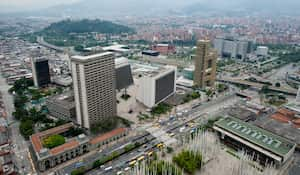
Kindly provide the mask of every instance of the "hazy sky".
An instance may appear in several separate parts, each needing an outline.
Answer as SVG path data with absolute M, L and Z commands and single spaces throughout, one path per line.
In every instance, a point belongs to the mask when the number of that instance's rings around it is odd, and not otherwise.
M 68 4 L 76 2 L 82 0 L 0 0 L 0 10 L 7 11 L 7 12 L 16 11 L 21 11 L 34 10 L 44 8 L 61 4 Z
M 275 10 L 276 6 L 281 8 L 284 6 L 291 10 L 300 7 L 300 0 L 0 0 L 0 12 L 14 12 L 23 11 L 36 10 L 46 8 L 52 6 L 63 4 L 71 4 L 75 2 L 82 1 L 83 3 L 79 4 L 80 8 L 85 9 L 84 6 L 95 6 L 102 10 L 109 9 L 108 7 L 112 7 L 117 11 L 125 7 L 133 7 L 128 9 L 133 10 L 140 7 L 144 7 L 148 8 L 156 5 L 156 6 L 167 9 L 170 8 L 183 7 L 187 5 L 192 4 L 196 2 L 200 2 L 204 5 L 209 5 L 213 7 L 221 8 L 225 8 L 232 9 L 232 7 L 248 7 L 252 6 Z

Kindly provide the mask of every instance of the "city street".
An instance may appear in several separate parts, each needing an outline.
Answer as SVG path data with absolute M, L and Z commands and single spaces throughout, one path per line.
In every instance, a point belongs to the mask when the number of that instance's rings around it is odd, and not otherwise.
M 0 75 L 0 91 L 2 92 L 4 101 L 5 108 L 7 112 L 7 118 L 10 129 L 10 138 L 12 142 L 13 150 L 15 154 L 14 159 L 14 163 L 15 161 L 21 175 L 22 174 L 32 174 L 33 170 L 32 169 L 32 165 L 30 159 L 32 159 L 28 156 L 30 156 L 28 148 L 28 144 L 23 137 L 19 132 L 19 122 L 14 120 L 12 116 L 12 112 L 14 111 L 13 96 L 8 93 L 8 89 L 11 87 L 7 85 L 7 84 L 4 78 Z
M 220 97 L 214 101 L 204 104 L 190 111 L 189 117 L 183 122 L 174 121 L 169 125 L 163 126 L 160 128 L 153 131 L 156 133 L 150 133 L 155 136 L 159 131 L 157 130 L 161 130 L 160 133 L 167 133 L 171 132 L 177 135 L 181 133 L 179 128 L 190 122 L 195 120 L 201 118 L 199 125 L 204 123 L 211 117 L 221 115 L 220 112 L 224 108 L 231 106 L 238 102 L 239 98 L 234 95 L 230 94 L 231 95 Z M 148 149 L 156 149 L 155 144 L 160 143 L 161 138 L 157 138 L 152 141 L 146 144 L 146 148 L 142 147 L 120 157 L 106 164 L 101 168 L 94 170 L 88 173 L 92 175 L 112 175 L 116 174 L 116 172 L 125 168 L 128 166 L 128 161 L 129 161 L 147 153 Z M 105 171 L 105 167 L 106 168 L 110 166 L 114 168 L 109 171 Z M 148 125 L 143 128 L 150 129 L 146 127 L 152 127 Z M 168 137 L 171 139 L 170 141 L 175 139 Z M 189 133 L 189 130 L 184 131 Z M 164 140 L 167 142 L 169 140 Z

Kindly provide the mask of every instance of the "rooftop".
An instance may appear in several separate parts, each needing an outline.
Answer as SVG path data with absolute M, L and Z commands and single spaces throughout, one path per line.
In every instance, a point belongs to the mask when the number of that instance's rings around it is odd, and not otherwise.
M 72 61 L 76 61 L 83 62 L 92 60 L 97 59 L 104 56 L 113 55 L 113 53 L 111 52 L 101 52 L 103 53 L 94 54 L 86 56 L 76 55 L 77 56 L 72 56 L 71 59 Z
M 255 126 L 242 121 L 238 119 L 231 117 L 227 117 L 229 118 L 223 118 L 216 122 L 215 125 L 216 126 L 221 128 L 240 137 L 249 142 L 259 146 L 269 151 L 281 156 L 285 156 L 294 146 L 296 144 L 284 138 L 277 135 L 273 134 L 270 132 Z
M 127 129 L 125 128 L 118 128 L 109 132 L 94 138 L 90 140 L 91 145 L 92 144 L 96 144 L 106 140 L 109 138 L 114 137 L 112 136 L 118 135 L 122 133 L 126 132 Z
M 71 140 L 73 141 L 70 141 L 62 145 L 56 147 L 50 150 L 50 153 L 53 155 L 58 154 L 67 150 L 72 149 L 78 146 L 79 144 L 80 143 L 76 140 Z
M 67 108 L 71 108 L 75 106 L 74 94 L 73 96 L 73 94 L 68 92 L 68 93 L 61 94 L 53 96 L 47 99 L 48 102 L 55 103 L 62 106 Z
M 35 151 L 35 152 L 39 153 L 43 148 L 43 146 L 41 140 L 42 139 L 50 135 L 54 134 L 58 134 L 66 131 L 72 127 L 73 127 L 73 125 L 72 123 L 68 123 L 63 125 L 62 125 L 45 131 L 34 134 L 30 137 L 33 147 Z
M 144 64 L 135 62 L 135 63 L 130 64 L 132 65 L 132 70 L 133 74 L 137 74 L 140 75 L 140 74 L 147 77 L 154 77 L 160 74 L 162 74 L 171 70 L 176 69 L 176 67 L 174 66 L 165 66 L 150 64 Z
M 292 123 L 280 122 L 276 119 L 269 117 L 261 117 L 263 118 L 259 118 L 253 123 L 256 125 L 278 135 L 294 142 L 297 143 L 297 144 L 299 148 L 300 142 L 300 130 L 292 126 L 294 125 L 290 124 Z M 297 122 L 299 121 L 294 121 Z

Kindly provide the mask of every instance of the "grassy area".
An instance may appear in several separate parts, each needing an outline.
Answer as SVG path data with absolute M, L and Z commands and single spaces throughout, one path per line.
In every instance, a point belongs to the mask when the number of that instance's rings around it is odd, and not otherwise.
M 65 138 L 63 136 L 59 135 L 52 135 L 48 137 L 43 139 L 42 142 L 43 146 L 47 148 L 51 149 L 60 145 L 64 144 L 65 142 Z
M 158 106 L 152 108 L 151 110 L 151 114 L 153 115 L 157 115 L 166 114 L 166 113 L 171 111 L 172 107 L 171 105 L 165 103 L 161 103 L 157 105 Z

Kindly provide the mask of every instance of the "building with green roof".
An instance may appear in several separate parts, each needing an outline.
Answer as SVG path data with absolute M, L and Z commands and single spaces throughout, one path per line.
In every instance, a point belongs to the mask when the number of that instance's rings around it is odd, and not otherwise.
M 222 118 L 214 124 L 213 128 L 220 134 L 222 140 L 232 146 L 238 150 L 244 150 L 252 155 L 255 154 L 255 158 L 259 160 L 262 164 L 271 163 L 275 163 L 276 165 L 280 165 L 286 162 L 292 155 L 295 149 L 296 144 L 284 138 L 265 130 L 250 124 L 242 121 L 236 118 L 230 117 Z

